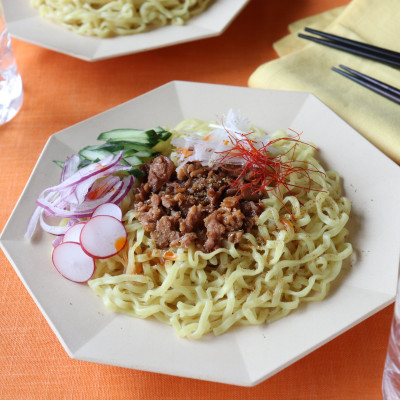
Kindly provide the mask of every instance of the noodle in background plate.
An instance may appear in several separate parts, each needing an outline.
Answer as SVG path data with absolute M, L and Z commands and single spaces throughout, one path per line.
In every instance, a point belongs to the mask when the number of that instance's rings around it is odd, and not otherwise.
M 212 0 L 31 0 L 31 5 L 39 10 L 40 15 L 82 35 L 106 37 L 135 34 L 170 24 L 175 25 L 184 25 L 187 20 L 205 10 Z
M 265 207 L 251 231 L 244 234 L 238 245 L 226 241 L 223 247 L 206 254 L 192 245 L 186 248 L 157 249 L 149 234 L 136 218 L 136 213 L 131 207 L 134 197 L 133 191 L 122 202 L 123 220 L 128 233 L 128 245 L 120 253 L 108 259 L 96 261 L 96 272 L 88 284 L 110 310 L 141 318 L 153 317 L 172 326 L 178 336 L 197 339 L 210 332 L 220 335 L 235 325 L 254 325 L 268 323 L 282 318 L 305 302 L 319 301 L 325 298 L 332 282 L 340 273 L 344 259 L 351 255 L 352 247 L 346 240 L 347 230 L 345 226 L 349 218 L 351 205 L 349 200 L 341 195 L 340 177 L 336 171 L 325 171 L 314 157 L 315 148 L 300 142 L 294 146 L 294 154 L 288 152 L 288 141 L 278 141 L 273 145 L 282 155 L 283 160 L 306 163 L 319 173 L 312 173 L 314 191 L 301 189 L 310 185 L 310 179 L 297 172 L 288 177 L 293 188 L 291 193 L 284 187 L 267 192 L 262 201 Z M 179 133 L 176 128 L 172 134 L 179 136 L 183 130 L 205 134 L 211 131 L 206 122 L 192 119 L 179 123 Z M 271 138 L 288 137 L 284 131 L 277 131 Z

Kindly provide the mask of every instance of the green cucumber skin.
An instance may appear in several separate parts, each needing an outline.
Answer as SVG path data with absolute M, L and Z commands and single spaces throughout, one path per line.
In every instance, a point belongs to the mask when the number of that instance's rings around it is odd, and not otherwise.
M 122 142 L 130 142 L 134 143 L 147 145 L 151 147 L 155 146 L 159 141 L 167 141 L 172 134 L 161 127 L 157 127 L 149 130 L 131 129 L 116 129 L 101 133 L 97 139 L 105 141 L 109 143 Z
M 162 141 L 166 141 L 171 137 L 172 133 L 159 126 L 152 129 L 146 130 L 129 128 L 125 129 L 116 129 L 101 133 L 97 139 L 106 142 L 101 144 L 86 146 L 78 152 L 80 158 L 79 169 L 92 163 L 97 162 L 108 156 L 115 154 L 122 151 L 123 153 L 120 163 L 132 167 L 129 173 L 138 177 L 145 175 L 142 171 L 136 167 L 143 164 L 160 153 L 152 148 Z M 57 165 L 62 168 L 65 162 L 53 160 Z
M 156 151 L 150 149 L 146 150 L 136 150 L 135 148 L 131 148 L 133 149 L 130 149 L 123 151 L 123 156 L 124 158 L 129 157 L 135 155 L 136 157 L 147 158 L 148 158 L 157 153 Z
M 107 150 L 100 149 L 96 150 L 83 149 L 78 153 L 81 157 L 92 161 L 97 160 L 101 160 L 111 155 L 113 155 L 113 153 Z
M 124 150 L 125 148 L 124 144 L 120 142 L 118 143 L 109 143 L 108 142 L 98 145 L 92 145 L 84 147 L 81 151 L 86 150 L 106 150 L 112 153 L 113 153 Z
M 110 131 L 101 133 L 98 137 L 98 140 L 103 140 L 109 142 L 113 142 L 124 141 L 147 145 L 153 147 L 158 141 L 158 137 L 157 133 L 153 130 L 143 131 L 145 130 L 129 129 L 116 129 Z
M 140 165 L 141 165 L 145 162 L 138 157 L 136 156 L 131 156 L 129 157 L 123 158 L 125 161 L 133 167 Z

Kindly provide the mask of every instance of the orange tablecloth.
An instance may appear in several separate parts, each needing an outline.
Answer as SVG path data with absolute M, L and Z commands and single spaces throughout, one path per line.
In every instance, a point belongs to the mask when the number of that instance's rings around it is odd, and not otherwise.
M 276 57 L 271 44 L 287 33 L 287 25 L 295 20 L 338 6 L 346 4 L 348 0 L 290 0 L 278 1 L 252 0 L 227 30 L 219 37 L 94 63 L 89 63 L 16 40 L 13 44 L 24 83 L 25 97 L 23 107 L 15 119 L 0 129 L 0 230 L 2 230 L 19 196 L 46 141 L 51 134 L 157 87 L 172 80 L 184 80 L 245 86 L 250 75 L 259 64 Z M 341 399 L 381 399 L 381 380 L 393 307 L 388 307 L 254 388 L 244 388 L 89 363 L 70 359 L 14 271 L 4 254 L 0 252 L 0 399 L 16 399 L 246 399 Z

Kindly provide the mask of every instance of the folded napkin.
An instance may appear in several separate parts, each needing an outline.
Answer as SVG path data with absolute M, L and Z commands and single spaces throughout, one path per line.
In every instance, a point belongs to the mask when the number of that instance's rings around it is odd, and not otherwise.
M 311 92 L 331 108 L 355 129 L 396 162 L 400 164 L 400 106 L 332 71 L 330 67 L 342 64 L 394 86 L 400 88 L 400 70 L 350 54 L 298 38 L 297 32 L 307 26 L 359 41 L 368 43 L 400 52 L 400 0 L 354 0 L 348 5 L 319 15 L 304 19 L 293 24 L 289 28 L 293 33 L 274 44 L 275 49 L 282 57 L 264 64 L 257 68 L 249 78 L 249 87 Z
M 310 43 L 305 40 L 302 40 L 297 37 L 297 33 L 303 31 L 304 27 L 308 27 L 322 31 L 325 29 L 342 13 L 346 7 L 342 6 L 331 10 L 296 21 L 290 24 L 288 28 L 291 33 L 273 44 L 274 49 L 280 57 L 301 49 L 305 47 Z

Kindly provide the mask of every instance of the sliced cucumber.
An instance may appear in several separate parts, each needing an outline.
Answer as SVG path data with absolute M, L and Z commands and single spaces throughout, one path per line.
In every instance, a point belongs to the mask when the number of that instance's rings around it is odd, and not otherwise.
M 79 152 L 80 157 L 93 161 L 97 160 L 101 160 L 111 155 L 113 155 L 113 153 L 107 150 L 102 149 L 92 150 L 85 148 Z
M 133 168 L 129 171 L 129 175 L 130 174 L 138 178 L 140 178 L 146 175 L 145 174 L 145 173 L 139 169 L 137 168 Z
M 151 151 L 151 147 L 147 145 L 137 143 L 121 141 L 122 142 L 117 142 L 123 146 L 122 152 L 123 150 L 125 154 L 126 151 L 132 151 L 132 155 L 134 152 L 143 151 Z
M 116 129 L 106 132 L 104 132 L 98 136 L 98 140 L 103 140 L 109 142 L 116 142 L 120 141 L 131 142 L 146 145 L 152 148 L 158 141 L 158 134 L 153 130 L 123 129 Z
M 137 177 L 140 177 L 144 175 L 143 171 L 136 167 L 143 164 L 156 155 L 161 154 L 157 145 L 162 145 L 161 142 L 165 142 L 171 137 L 172 133 L 167 131 L 159 125 L 156 128 L 148 130 L 134 129 L 116 129 L 101 133 L 97 139 L 106 142 L 98 145 L 87 146 L 79 151 L 80 162 L 78 168 L 81 168 L 93 163 L 97 162 L 111 155 L 115 155 L 122 151 L 123 153 L 120 163 L 129 166 L 133 168 L 128 172 Z M 65 162 L 58 161 L 53 161 L 62 168 Z M 157 150 L 152 148 L 157 146 Z
M 123 143 L 109 143 L 107 142 L 99 145 L 95 145 L 87 146 L 83 149 L 81 150 L 106 150 L 110 152 L 116 152 L 124 150 L 125 147 Z
M 114 143 L 117 142 L 129 142 L 146 145 L 152 147 L 160 141 L 164 141 L 168 139 L 172 134 L 159 126 L 154 129 L 147 130 L 133 129 L 117 129 L 101 133 L 96 139 Z
M 134 155 L 129 157 L 125 157 L 122 159 L 130 165 L 133 166 L 135 166 L 141 165 L 145 162 L 138 157 Z
M 147 151 L 143 150 L 144 151 L 139 151 L 135 153 L 135 156 L 142 158 L 148 158 L 153 156 L 158 155 L 158 152 L 150 150 L 151 151 Z
M 130 166 L 132 165 L 130 164 L 123 158 L 122 157 L 119 163 L 123 165 Z
M 150 157 L 156 153 L 158 153 L 157 152 L 150 149 L 146 150 L 139 150 L 139 151 L 135 149 L 129 149 L 124 151 L 123 152 L 123 157 L 129 157 L 134 155 L 138 157 L 142 157 L 146 158 Z
M 80 163 L 79 164 L 78 169 L 80 169 L 84 167 L 93 163 L 93 162 L 97 162 L 99 160 L 95 161 L 97 160 L 94 161 L 86 159 L 81 159 Z

